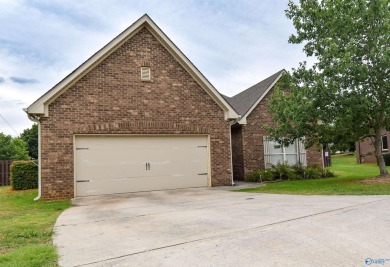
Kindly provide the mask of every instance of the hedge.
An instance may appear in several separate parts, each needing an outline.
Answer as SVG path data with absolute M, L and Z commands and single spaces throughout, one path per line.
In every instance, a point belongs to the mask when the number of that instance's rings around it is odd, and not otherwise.
M 33 189 L 38 188 L 38 167 L 35 162 L 29 161 L 14 161 L 10 167 L 10 171 L 11 175 L 10 174 L 11 185 L 14 190 L 20 190 Z
M 323 168 L 317 165 L 312 165 L 305 167 L 300 164 L 298 164 L 291 166 L 287 162 L 283 163 L 278 162 L 277 164 L 271 164 L 270 168 L 265 170 L 260 170 L 250 173 L 246 176 L 244 180 L 248 182 L 278 181 L 287 180 L 315 179 L 335 177 L 334 173 L 328 169 Z

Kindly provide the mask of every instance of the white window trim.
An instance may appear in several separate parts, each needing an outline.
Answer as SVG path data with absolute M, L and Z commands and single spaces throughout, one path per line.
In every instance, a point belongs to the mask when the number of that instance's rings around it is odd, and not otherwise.
M 381 143 L 382 151 L 388 151 L 389 150 L 388 146 L 389 148 L 389 141 L 387 135 L 382 135 L 381 138 Z M 387 141 L 387 148 L 384 148 L 383 145 L 383 138 L 386 137 Z
M 296 161 L 301 163 L 303 166 L 307 166 L 306 150 L 302 142 L 298 139 L 297 138 L 294 144 L 296 149 L 296 153 L 286 153 L 286 149 L 283 145 L 281 148 L 282 148 L 282 152 L 280 153 L 271 153 L 270 146 L 270 142 L 272 142 L 267 139 L 269 138 L 265 136 L 263 137 L 264 155 L 264 162 L 265 168 L 269 168 L 269 164 L 271 163 L 271 156 L 274 155 L 282 155 L 283 157 L 283 161 L 282 163 L 286 162 L 287 156 L 290 155 L 296 155 Z

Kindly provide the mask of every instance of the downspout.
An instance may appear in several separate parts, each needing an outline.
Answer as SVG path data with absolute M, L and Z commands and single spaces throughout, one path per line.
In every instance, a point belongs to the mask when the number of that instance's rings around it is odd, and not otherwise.
M 41 197 L 41 129 L 40 118 L 36 116 L 29 114 L 28 113 L 28 118 L 32 121 L 36 123 L 37 123 L 38 127 L 38 196 L 33 200 L 35 201 L 39 200 Z M 27 109 L 25 109 L 24 110 L 27 114 Z

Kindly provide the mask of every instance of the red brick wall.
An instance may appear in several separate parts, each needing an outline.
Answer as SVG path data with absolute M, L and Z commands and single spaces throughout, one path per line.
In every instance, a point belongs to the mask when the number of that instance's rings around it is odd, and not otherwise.
M 357 163 L 377 163 L 376 158 L 374 152 L 374 147 L 370 138 L 367 138 L 362 141 L 356 143 L 356 157 Z M 382 134 L 383 135 L 387 135 L 388 141 L 389 146 L 390 144 L 390 132 L 383 129 Z M 383 153 L 388 153 L 389 151 L 384 149 Z
M 209 134 L 211 146 L 211 180 L 212 186 L 223 185 L 231 185 L 230 136 L 230 127 L 228 122 L 224 120 L 224 112 L 145 27 L 135 35 L 49 105 L 49 116 L 41 119 L 42 139 L 42 199 L 74 198 L 73 147 L 74 134 Z M 145 61 L 151 68 L 152 78 L 150 82 L 140 81 L 140 70 Z
M 268 102 L 272 94 L 272 89 L 247 117 L 247 125 L 243 126 L 242 129 L 243 156 L 244 162 L 244 171 L 245 175 L 253 171 L 265 168 L 264 163 L 264 155 L 263 136 L 267 135 L 265 130 L 261 127 L 266 124 L 272 124 L 272 118 L 267 109 Z M 322 156 L 322 152 L 318 151 L 316 147 L 312 147 L 307 150 L 307 164 L 318 164 L 321 166 L 323 165 Z
M 313 146 L 306 150 L 307 164 L 310 165 L 314 165 L 312 164 L 318 165 L 321 167 L 325 166 L 324 165 L 323 158 L 323 151 L 321 147 L 320 148 L 316 146 Z

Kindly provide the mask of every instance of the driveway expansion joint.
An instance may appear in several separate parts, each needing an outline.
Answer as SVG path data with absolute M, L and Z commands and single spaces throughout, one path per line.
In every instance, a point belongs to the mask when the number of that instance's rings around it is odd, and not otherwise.
M 101 263 L 119 259 L 129 257 L 136 255 L 164 249 L 174 247 L 181 246 L 187 244 L 199 242 L 207 240 L 210 240 L 223 237 L 228 237 L 236 234 L 254 230 L 261 230 L 263 227 L 263 231 L 267 231 L 273 226 L 278 226 L 287 223 L 300 220 L 325 214 L 327 214 L 339 211 L 348 210 L 345 212 L 352 211 L 350 209 L 356 207 L 367 205 L 374 203 L 381 202 L 386 200 L 390 200 L 390 198 L 387 197 L 382 199 L 370 201 L 347 206 L 335 209 L 319 212 L 299 217 L 262 225 L 233 231 L 217 235 L 201 238 L 173 244 L 159 247 L 131 253 L 109 258 L 87 263 L 85 263 L 78 265 L 74 265 L 74 267 L 78 267 Z

